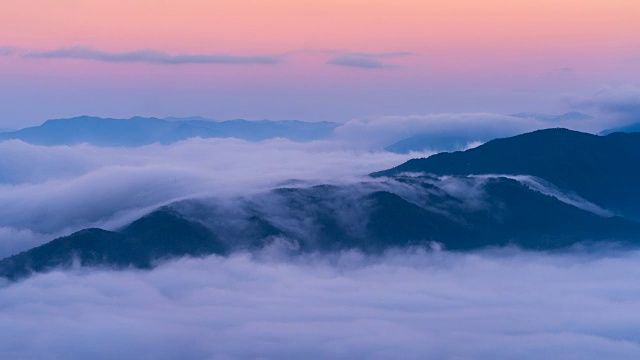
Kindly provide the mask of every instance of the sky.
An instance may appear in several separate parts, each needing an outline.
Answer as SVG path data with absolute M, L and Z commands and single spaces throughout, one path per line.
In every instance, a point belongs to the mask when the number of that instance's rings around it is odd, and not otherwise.
M 618 89 L 637 85 L 640 80 L 640 2 L 633 0 L 518 0 L 461 0 L 441 1 L 419 0 L 216 0 L 114 1 L 98 0 L 6 0 L 0 10 L 0 128 L 18 128 L 38 124 L 47 119 L 85 115 L 117 117 L 146 116 L 201 116 L 221 120 L 234 118 L 322 120 L 343 121 L 362 117 L 467 112 L 510 113 L 524 111 L 559 113 L 579 108 L 581 104 L 567 99 L 591 97 L 605 89 Z

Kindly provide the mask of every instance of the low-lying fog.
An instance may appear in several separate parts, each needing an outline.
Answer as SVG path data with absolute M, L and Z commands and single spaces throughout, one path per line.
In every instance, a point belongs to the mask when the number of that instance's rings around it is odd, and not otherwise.
M 558 253 L 524 252 L 513 248 L 466 253 L 418 249 L 386 252 L 383 256 L 362 255 L 356 251 L 330 255 L 288 255 L 286 246 L 277 242 L 256 254 L 236 253 L 227 258 L 181 259 L 166 263 L 151 271 L 121 271 L 78 269 L 38 275 L 15 284 L 0 283 L 0 358 L 23 358 L 108 359 L 130 357 L 161 359 L 311 358 L 464 359 L 640 359 L 640 252 L 617 249 L 576 249 Z M 280 139 L 254 143 L 231 139 L 194 139 L 170 145 L 152 145 L 134 149 L 93 147 L 88 145 L 44 147 L 11 140 L 0 144 L 0 258 L 88 226 L 115 228 L 156 207 L 178 199 L 194 197 L 234 197 L 265 191 L 295 179 L 309 184 L 358 182 L 367 173 L 392 167 L 421 154 L 404 155 L 369 151 L 334 141 L 298 143 Z
M 77 270 L 40 275 L 0 289 L 0 355 L 4 358 L 40 358 L 45 354 L 67 359 L 151 358 L 156 359 L 316 358 L 455 359 L 637 359 L 640 355 L 640 284 L 640 253 L 601 249 L 577 250 L 558 254 L 538 253 L 507 249 L 462 254 L 439 251 L 412 250 L 389 252 L 382 256 L 366 256 L 356 252 L 290 257 L 275 245 L 259 254 L 237 254 L 228 258 L 184 259 L 167 263 L 152 271 Z
M 334 141 L 298 143 L 282 138 L 255 143 L 234 139 L 192 139 L 171 145 L 153 145 L 136 148 L 104 148 L 87 145 L 46 147 L 33 145 L 18 141 L 0 142 L 0 205 L 0 243 L 0 258 L 10 255 L 80 229 L 90 227 L 101 227 L 109 229 L 124 225 L 156 207 L 179 199 L 203 196 L 239 196 L 267 190 L 296 179 L 310 184 L 357 182 L 366 174 L 395 166 L 413 157 L 429 155 L 415 153 L 406 155 L 358 149 L 346 144 Z

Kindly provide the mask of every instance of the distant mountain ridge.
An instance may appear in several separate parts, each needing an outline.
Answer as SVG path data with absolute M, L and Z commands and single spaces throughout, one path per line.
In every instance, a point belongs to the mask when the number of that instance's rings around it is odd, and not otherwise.
M 238 119 L 218 122 L 197 117 L 185 118 L 170 118 L 166 119 L 135 117 L 128 119 L 117 119 L 82 116 L 73 118 L 48 120 L 41 125 L 8 132 L 0 133 L 0 141 L 14 139 L 40 145 L 71 145 L 86 143 L 98 146 L 117 146 L 132 147 L 148 145 L 154 143 L 168 144 L 191 138 L 236 138 L 251 141 L 259 141 L 278 137 L 290 139 L 294 141 L 309 141 L 323 139 L 332 135 L 334 130 L 339 124 L 331 122 L 305 122 L 294 120 L 271 121 L 267 120 L 253 121 Z
M 534 119 L 555 122 L 577 120 L 585 120 L 592 119 L 593 116 L 579 112 L 573 111 L 558 115 L 536 113 L 524 112 L 512 114 L 510 116 L 529 119 Z

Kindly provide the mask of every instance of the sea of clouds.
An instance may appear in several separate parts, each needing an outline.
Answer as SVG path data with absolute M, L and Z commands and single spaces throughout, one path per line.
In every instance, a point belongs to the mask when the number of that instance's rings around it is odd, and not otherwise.
M 242 196 L 265 191 L 295 181 L 311 184 L 358 182 L 368 173 L 395 166 L 415 156 L 425 156 L 429 154 L 414 154 L 401 155 L 387 152 L 363 150 L 333 141 L 298 143 L 285 139 L 274 139 L 256 143 L 233 139 L 191 139 L 171 145 L 156 144 L 137 148 L 103 148 L 86 144 L 71 146 L 38 146 L 15 140 L 0 142 L 0 245 L 0 257 L 4 257 L 87 227 L 114 229 L 134 220 L 157 207 L 177 200 L 209 196 L 224 197 Z
M 114 358 L 191 359 L 281 358 L 480 359 L 636 359 L 640 357 L 640 285 L 640 252 L 615 249 L 573 249 L 558 253 L 527 252 L 516 249 L 498 249 L 460 253 L 429 249 L 394 250 L 377 256 L 351 252 L 290 256 L 286 244 L 275 242 L 261 252 L 169 261 L 151 271 L 78 268 L 38 275 L 17 283 L 0 282 L 0 358 L 110 359 Z M 7 256 L 92 225 L 114 230 L 159 206 L 181 199 L 214 197 L 218 199 L 258 194 L 286 184 L 355 184 L 366 175 L 430 153 L 401 155 L 373 149 L 427 127 L 425 121 L 461 132 L 472 119 L 463 115 L 451 123 L 440 117 L 389 117 L 352 121 L 339 130 L 334 140 L 299 143 L 280 138 L 256 143 L 233 139 L 193 139 L 169 145 L 156 144 L 137 148 L 103 148 L 86 145 L 44 147 L 17 141 L 0 142 L 0 257 Z M 538 127 L 510 118 L 499 118 L 502 128 L 487 115 L 476 124 L 493 128 L 501 137 Z M 478 178 L 443 180 L 442 190 L 476 199 Z M 558 197 L 553 187 L 526 176 L 518 181 Z M 566 202 L 588 207 L 581 199 L 565 198 Z
M 371 358 L 376 359 L 541 359 L 637 359 L 640 354 L 640 320 L 639 251 L 576 250 L 558 254 L 523 252 L 512 248 L 470 253 L 419 250 L 392 251 L 380 256 L 367 256 L 357 252 L 291 257 L 276 247 L 257 254 L 236 254 L 226 258 L 185 259 L 169 262 L 152 271 L 118 271 L 78 269 L 65 272 L 57 271 L 0 288 L 0 357 L 9 358 L 111 359 L 116 358 L 191 359 Z

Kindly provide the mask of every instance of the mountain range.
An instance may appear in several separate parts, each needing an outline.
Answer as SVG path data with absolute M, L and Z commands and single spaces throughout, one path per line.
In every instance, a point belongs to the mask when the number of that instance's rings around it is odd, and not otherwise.
M 15 280 L 40 272 L 77 265 L 119 268 L 150 268 L 167 259 L 185 256 L 227 255 L 239 251 L 256 251 L 275 246 L 290 252 L 330 252 L 354 249 L 377 254 L 391 248 L 433 247 L 459 251 L 498 246 L 511 246 L 548 251 L 566 248 L 581 243 L 640 245 L 640 171 L 637 166 L 640 161 L 640 134 L 615 133 L 604 137 L 562 129 L 547 129 L 503 139 L 495 139 L 473 149 L 411 160 L 394 168 L 372 174 L 370 179 L 355 184 L 282 187 L 260 194 L 232 199 L 202 198 L 184 200 L 161 207 L 126 226 L 114 230 L 85 229 L 0 261 L 0 276 Z
M 242 120 L 214 121 L 198 117 L 161 119 L 157 118 L 134 117 L 129 119 L 117 119 L 82 116 L 73 118 L 49 120 L 38 126 L 0 133 L 0 141 L 14 139 L 38 145 L 73 145 L 83 143 L 106 147 L 115 146 L 134 147 L 148 145 L 154 143 L 168 144 L 191 138 L 236 138 L 251 141 L 258 141 L 274 138 L 285 138 L 297 141 L 309 141 L 328 138 L 339 124 L 331 122 L 305 122 L 294 120 L 272 121 L 267 120 L 255 121 Z

